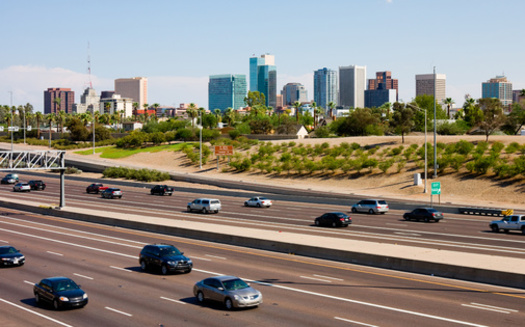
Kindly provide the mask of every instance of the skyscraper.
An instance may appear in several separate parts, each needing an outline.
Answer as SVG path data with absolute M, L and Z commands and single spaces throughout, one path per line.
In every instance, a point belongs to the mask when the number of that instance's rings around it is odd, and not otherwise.
M 144 77 L 135 77 L 133 78 L 128 78 L 116 79 L 114 83 L 115 85 L 115 93 L 121 95 L 122 98 L 131 98 L 135 102 L 139 103 L 139 108 L 143 108 L 143 105 L 148 103 L 148 88 L 147 84 L 148 80 Z
M 392 79 L 391 72 L 389 71 L 382 72 L 376 72 L 376 79 L 368 79 L 368 90 L 365 91 L 365 107 L 370 108 L 379 107 L 386 103 L 394 104 L 398 99 L 398 79 Z
M 325 109 L 325 110 L 329 108 L 328 104 L 332 102 L 337 105 L 338 97 L 338 91 L 337 71 L 324 68 L 318 70 L 314 72 L 314 100 L 317 104 L 319 106 Z
M 366 86 L 366 66 L 359 66 L 353 65 L 351 66 L 347 66 L 339 67 L 339 105 L 344 107 L 357 108 L 363 108 L 365 105 L 365 96 L 364 94 Z
M 512 83 L 508 82 L 506 76 L 497 76 L 493 78 L 486 82 L 482 83 L 482 98 L 496 98 L 500 100 L 503 106 L 507 106 L 512 104 L 513 98 Z
M 88 87 L 84 91 L 80 99 L 80 103 L 75 103 L 73 107 L 73 112 L 78 113 L 83 113 L 87 112 L 91 113 L 99 110 L 100 98 L 96 92 L 94 88 Z
M 74 92 L 69 88 L 48 88 L 44 93 L 44 114 L 55 113 L 59 111 L 64 111 L 69 114 L 73 112 L 74 96 Z M 59 106 L 55 102 L 55 98 L 61 98 Z
M 296 101 L 302 102 L 300 103 L 308 102 L 307 91 L 303 85 L 299 83 L 287 83 L 283 88 L 281 93 L 283 97 L 283 105 L 292 105 Z
M 416 76 L 416 96 L 423 95 L 429 95 L 434 96 L 434 80 L 435 82 L 436 101 L 441 104 L 446 97 L 446 74 L 421 74 Z
M 275 108 L 277 104 L 276 102 L 277 88 L 277 73 L 275 63 L 275 58 L 273 55 L 265 54 L 258 57 L 250 57 L 250 91 L 257 91 L 265 95 L 266 105 Z
M 398 87 L 398 80 L 396 79 L 392 79 L 392 75 L 390 71 L 384 71 L 382 72 L 376 72 L 376 79 L 369 79 L 368 82 L 368 90 L 372 90 L 395 89 L 396 91 L 396 101 L 398 101 L 398 96 L 399 92 Z
M 223 111 L 228 108 L 238 109 L 244 107 L 244 99 L 246 96 L 247 90 L 246 75 L 237 75 L 226 74 L 222 75 L 210 75 L 208 88 L 209 96 L 209 104 L 208 108 L 211 112 L 215 109 L 219 109 Z

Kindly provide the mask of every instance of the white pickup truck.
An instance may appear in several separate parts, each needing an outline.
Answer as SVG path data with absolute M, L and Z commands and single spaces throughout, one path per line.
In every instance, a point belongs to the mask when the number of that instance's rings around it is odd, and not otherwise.
M 510 230 L 521 230 L 522 234 L 525 234 L 525 215 L 510 215 L 505 217 L 501 220 L 496 220 L 490 222 L 489 226 L 493 232 L 498 232 L 502 229 L 506 234 Z

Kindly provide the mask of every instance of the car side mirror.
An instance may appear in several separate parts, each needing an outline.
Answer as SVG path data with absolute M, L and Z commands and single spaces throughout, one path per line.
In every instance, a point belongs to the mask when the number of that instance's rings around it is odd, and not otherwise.
M 184 252 L 181 252 L 181 255 L 184 255 Z
M 218 287 L 218 290 L 223 291 L 224 291 L 224 288 L 222 287 Z

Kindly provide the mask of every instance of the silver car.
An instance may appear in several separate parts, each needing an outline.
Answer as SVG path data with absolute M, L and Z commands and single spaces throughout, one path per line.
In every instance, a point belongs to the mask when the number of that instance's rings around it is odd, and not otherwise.
M 351 210 L 353 213 L 360 212 L 366 212 L 371 214 L 375 214 L 379 213 L 383 214 L 389 211 L 389 207 L 386 201 L 382 200 L 372 199 L 364 199 L 366 200 L 362 200 L 357 203 L 353 205 Z
M 238 277 L 232 276 L 219 276 L 217 277 L 210 277 L 198 282 L 194 285 L 193 292 L 199 302 L 201 303 L 207 300 L 217 301 L 223 303 L 228 310 L 235 308 L 255 307 L 263 303 L 263 298 L 261 292 L 255 289 Z
M 244 202 L 244 206 L 249 207 L 247 206 L 261 207 L 265 207 L 270 208 L 268 207 L 272 206 L 272 200 L 269 199 L 264 197 L 254 197 Z
M 221 210 L 221 202 L 217 199 L 199 198 L 187 204 L 187 210 L 188 212 L 197 211 L 204 213 L 212 212 L 217 213 Z
M 31 190 L 30 184 L 26 183 L 18 182 L 20 183 L 16 183 L 13 187 L 13 191 L 16 192 L 30 192 Z

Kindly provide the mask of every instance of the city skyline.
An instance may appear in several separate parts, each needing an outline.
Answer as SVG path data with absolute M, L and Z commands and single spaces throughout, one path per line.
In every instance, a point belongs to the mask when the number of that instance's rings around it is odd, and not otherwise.
M 3 2 L 0 6 L 4 16 L 0 23 L 3 31 L 4 49 L 0 54 L 0 105 L 12 105 L 32 104 L 36 111 L 43 111 L 43 92 L 49 88 L 70 88 L 76 93 L 75 102 L 81 102 L 79 97 L 91 82 L 97 93 L 114 89 L 114 79 L 142 76 L 148 78 L 148 102 L 169 106 L 192 102 L 203 107 L 208 106 L 208 76 L 223 74 L 242 74 L 249 76 L 249 58 L 263 54 L 273 54 L 277 68 L 277 90 L 281 90 L 286 83 L 302 83 L 308 92 L 309 100 L 313 100 L 313 72 L 324 67 L 334 70 L 341 66 L 359 65 L 368 67 L 366 79 L 374 78 L 374 72 L 391 71 L 399 81 L 399 100 L 406 102 L 415 97 L 415 75 L 432 73 L 434 66 L 437 74 L 447 75 L 447 93 L 461 107 L 466 93 L 477 99 L 481 97 L 482 83 L 497 75 L 505 75 L 515 90 L 525 88 L 525 67 L 521 61 L 524 47 L 513 34 L 519 35 L 521 16 L 525 3 L 515 0 L 500 1 L 490 0 L 472 2 L 444 0 L 433 4 L 414 0 L 327 1 L 320 5 L 317 1 L 279 2 L 271 0 L 253 16 L 249 2 L 235 1 L 225 4 L 207 0 L 194 3 L 179 1 L 156 1 L 154 6 L 144 6 L 142 1 L 121 1 L 80 3 L 62 0 L 39 1 L 29 0 L 17 2 Z M 300 29 L 287 33 L 291 16 L 302 17 Z M 255 19 L 264 19 L 264 33 L 254 33 L 250 27 Z M 502 19 L 508 34 L 487 27 Z M 107 21 L 99 10 L 119 13 L 119 19 Z M 235 22 L 220 20 L 221 12 L 238 18 Z M 88 57 L 92 65 L 88 75 Z M 61 36 L 59 43 L 55 42 L 57 34 Z

